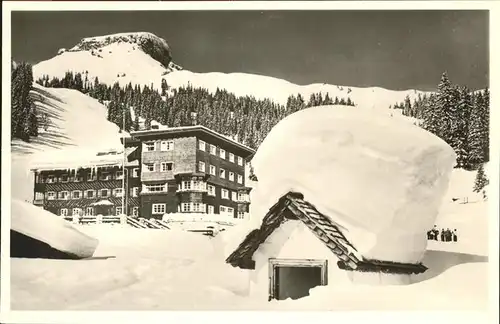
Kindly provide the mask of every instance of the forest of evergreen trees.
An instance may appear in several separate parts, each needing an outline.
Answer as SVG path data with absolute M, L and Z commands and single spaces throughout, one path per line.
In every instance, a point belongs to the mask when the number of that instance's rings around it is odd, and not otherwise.
M 320 93 L 312 94 L 307 102 L 300 94 L 288 98 L 286 106 L 277 104 L 268 99 L 259 100 L 252 96 L 238 97 L 228 91 L 217 89 L 216 93 L 211 93 L 206 89 L 189 86 L 171 90 L 163 79 L 160 92 L 156 91 L 152 85 L 142 87 L 130 83 L 123 88 L 117 83 L 111 86 L 99 82 L 98 77 L 92 82 L 88 81 L 87 74 L 67 72 L 63 79 L 44 77 L 36 81 L 46 87 L 61 87 L 75 89 L 87 94 L 103 103 L 107 103 L 108 109 L 108 119 L 116 124 L 121 128 L 123 123 L 123 116 L 125 112 L 125 127 L 127 131 L 139 129 L 139 116 L 145 119 L 145 128 L 149 128 L 153 119 L 171 127 L 191 125 L 191 112 L 197 112 L 197 123 L 212 129 L 222 134 L 236 138 L 239 142 L 256 149 L 274 125 L 289 114 L 312 106 L 338 104 L 354 106 L 350 98 L 330 98 L 328 94 L 324 96 Z M 131 116 L 129 107 L 133 107 L 135 114 L 135 121 Z
M 38 136 L 38 127 L 36 107 L 30 95 L 33 85 L 32 65 L 23 62 L 12 66 L 11 77 L 11 135 L 12 139 L 20 139 L 26 141 L 30 141 L 30 138 Z
M 489 89 L 472 93 L 467 87 L 455 85 L 450 82 L 447 74 L 443 73 L 439 84 L 437 93 L 429 95 L 419 96 L 412 103 L 408 96 L 404 102 L 395 104 L 393 108 L 402 110 L 403 115 L 420 119 L 422 127 L 443 139 L 454 149 L 457 155 L 457 167 L 469 170 L 474 170 L 489 161 Z

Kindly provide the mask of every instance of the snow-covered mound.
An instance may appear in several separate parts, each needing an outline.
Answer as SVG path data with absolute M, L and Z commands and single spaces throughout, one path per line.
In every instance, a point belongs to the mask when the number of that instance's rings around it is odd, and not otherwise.
M 96 249 L 99 241 L 82 233 L 76 229 L 68 222 L 41 208 L 19 200 L 13 199 L 11 203 L 11 229 L 15 231 L 47 244 L 56 249 L 83 258 L 91 257 Z
M 40 121 L 39 136 L 32 139 L 29 143 L 18 140 L 11 141 L 12 157 L 12 196 L 22 200 L 31 200 L 33 195 L 33 174 L 30 169 L 41 163 L 46 166 L 72 163 L 76 165 L 83 162 L 96 163 L 96 156 L 98 152 L 114 149 L 118 151 L 122 150 L 119 127 L 107 120 L 107 108 L 96 100 L 75 90 L 46 88 L 35 84 L 32 94 Z
M 97 77 L 101 83 L 111 84 L 118 82 L 124 86 L 129 83 L 145 85 L 156 84 L 159 88 L 163 75 L 183 68 L 172 62 L 170 49 L 166 41 L 150 33 L 140 32 L 142 33 L 127 33 L 85 38 L 81 40 L 79 44 L 66 51 L 60 51 L 57 56 L 32 66 L 35 80 L 44 76 L 63 78 L 67 70 L 76 73 L 83 73 L 91 83 Z
M 290 191 L 302 192 L 308 201 L 336 222 L 346 231 L 346 235 L 362 255 L 369 259 L 413 263 L 421 261 L 427 245 L 426 232 L 433 226 L 444 195 L 448 187 L 449 179 L 455 160 L 455 154 L 450 146 L 440 139 L 418 127 L 369 111 L 362 111 L 355 107 L 324 106 L 307 109 L 290 115 L 275 126 L 260 146 L 252 162 L 259 183 L 252 196 L 252 217 L 262 218 L 270 207 L 283 195 Z
M 183 69 L 172 61 L 171 51 L 166 41 L 150 33 L 140 32 L 138 33 L 127 33 L 85 38 L 78 44 L 68 50 L 60 51 L 57 56 L 37 64 L 33 68 L 34 77 L 37 79 L 44 76 L 63 78 L 67 71 L 85 73 L 90 83 L 98 76 L 99 81 L 110 85 L 118 81 L 123 87 L 130 82 L 134 84 L 153 86 L 157 89 L 161 88 L 162 79 L 166 80 L 168 85 L 173 88 L 191 85 L 195 87 L 204 87 L 215 93 L 217 88 L 224 89 L 239 96 L 253 96 L 259 99 L 268 98 L 285 106 L 288 96 L 300 94 L 308 101 L 311 94 L 321 92 L 324 96 L 328 93 L 332 100 L 336 97 L 352 100 L 361 107 L 385 109 L 397 102 L 402 102 L 407 95 L 413 100 L 421 91 L 414 90 L 396 91 L 375 87 L 361 88 L 321 83 L 305 85 L 298 85 L 285 80 L 268 76 L 242 73 L 195 73 Z

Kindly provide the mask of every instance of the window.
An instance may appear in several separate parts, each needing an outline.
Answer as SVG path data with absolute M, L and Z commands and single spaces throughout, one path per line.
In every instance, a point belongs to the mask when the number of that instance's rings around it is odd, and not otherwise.
M 203 204 L 197 203 L 192 203 L 192 211 L 195 212 L 200 212 L 202 211 L 201 209 L 201 205 Z
M 114 196 L 117 197 L 122 197 L 123 195 L 123 189 L 121 188 L 118 188 L 114 189 Z
M 83 177 L 82 175 L 78 175 L 76 176 L 74 181 L 77 182 L 83 182 Z
M 102 189 L 100 190 L 101 196 L 102 197 L 107 197 L 109 194 L 108 189 Z
M 54 183 L 56 182 L 56 178 L 52 175 L 48 175 L 50 176 L 47 176 L 46 182 L 49 183 Z
M 198 166 L 198 170 L 199 172 L 203 172 L 207 171 L 205 169 L 205 162 L 201 161 L 199 161 Z
M 67 191 L 63 191 L 59 192 L 59 199 L 63 200 L 67 200 L 69 197 L 69 192 Z
M 215 176 L 216 174 L 216 167 L 212 165 L 210 165 L 210 174 Z
M 181 212 L 194 212 L 196 213 L 205 212 L 205 204 L 201 203 L 196 203 L 190 202 L 192 203 L 181 203 L 180 210 L 181 208 Z
M 238 201 L 242 202 L 246 202 L 248 200 L 247 196 L 248 197 L 246 193 L 239 192 L 238 195 Z
M 237 214 L 237 218 L 240 219 L 244 219 L 245 217 L 245 212 L 243 212 L 239 211 Z
M 152 204 L 152 214 L 165 214 L 166 212 L 166 204 L 164 203 L 155 203 L 157 204 Z
M 233 216 L 234 214 L 234 209 L 230 207 L 227 207 L 227 214 L 228 212 L 229 216 Z
M 146 142 L 144 145 L 144 150 L 147 152 L 151 151 L 155 151 L 155 142 Z
M 132 215 L 136 217 L 139 216 L 139 207 L 133 207 L 132 211 Z
M 210 205 L 207 205 L 207 213 L 210 214 L 214 214 L 214 206 Z
M 182 212 L 190 212 L 190 204 L 188 203 L 183 203 L 182 202 L 181 207 Z
M 198 144 L 199 150 L 204 151 L 206 150 L 206 143 L 204 141 L 200 140 L 199 141 L 199 146 Z
M 229 179 L 230 181 L 234 181 L 234 172 L 229 172 Z
M 139 168 L 134 168 L 132 172 L 132 177 L 136 178 L 139 177 Z
M 142 191 L 146 193 L 165 192 L 167 192 L 167 185 L 166 183 L 164 184 L 153 184 L 143 185 L 143 189 Z
M 86 198 L 94 198 L 95 196 L 95 191 L 93 190 L 87 190 L 86 193 Z
M 42 174 L 38 174 L 36 177 L 36 183 L 44 183 L 44 178 Z
M 237 181 L 239 184 L 243 184 L 243 176 L 238 174 Z
M 35 196 L 34 199 L 37 200 L 43 200 L 44 196 L 45 195 L 41 192 L 35 192 Z
M 227 208 L 224 206 L 220 206 L 219 210 L 220 208 L 220 211 L 221 215 L 222 213 L 226 213 L 227 212 Z
M 83 212 L 81 208 L 73 208 L 72 211 L 72 215 L 75 216 L 82 216 L 83 214 Z
M 172 141 L 161 141 L 160 147 L 161 151 L 170 151 L 174 149 L 174 142 Z
M 173 169 L 173 163 L 171 162 L 161 162 L 161 172 L 163 172 L 172 171 Z
M 238 156 L 237 159 L 237 161 L 238 165 L 243 166 L 243 158 Z
M 123 171 L 117 171 L 115 175 L 115 179 L 118 180 L 124 179 L 123 178 Z
M 55 200 L 56 198 L 56 192 L 51 191 L 46 193 L 47 197 L 47 200 Z
M 82 198 L 82 194 L 81 191 L 77 190 L 76 190 L 72 192 L 72 199 L 78 199 Z
M 99 180 L 105 180 L 103 181 L 111 180 L 111 174 L 109 173 L 101 173 L 100 178 L 99 176 Z
M 60 182 L 68 182 L 69 180 L 69 179 L 68 175 L 62 175 L 60 178 Z
M 155 164 L 153 163 L 145 163 L 144 166 L 144 171 L 147 172 L 154 172 L 155 170 Z
M 216 155 L 216 146 L 211 144 L 210 145 L 210 154 L 215 155 Z
M 200 181 L 193 181 L 193 182 L 192 186 L 194 190 L 201 191 L 206 191 L 206 182 Z
M 63 217 L 68 215 L 68 210 L 66 208 L 62 208 L 61 210 L 60 208 L 60 216 L 64 216 Z
M 182 181 L 182 190 L 190 190 L 191 188 L 191 181 Z
M 139 187 L 133 187 L 131 191 L 131 196 L 133 197 L 137 197 L 139 193 Z
M 232 192 L 232 199 L 233 201 L 237 201 L 237 193 L 236 192 Z
M 123 213 L 122 211 L 122 207 L 117 206 L 115 209 L 115 215 L 118 216 L 122 214 Z
M 221 168 L 219 172 L 219 177 L 221 178 L 225 178 L 226 171 L 225 170 Z
M 92 216 L 93 216 L 94 212 L 94 211 L 93 207 L 86 207 L 85 214 L 85 215 Z
M 226 157 L 226 151 L 224 149 L 220 148 L 219 151 L 220 158 L 225 159 Z
M 208 195 L 213 196 L 215 196 L 215 186 L 211 185 L 206 186 L 209 188 L 207 188 L 208 192 Z
M 97 180 L 97 176 L 94 172 L 93 174 L 89 174 L 88 177 L 87 181 L 95 181 Z
M 223 199 L 229 199 L 229 191 L 226 189 L 221 189 L 221 195 Z

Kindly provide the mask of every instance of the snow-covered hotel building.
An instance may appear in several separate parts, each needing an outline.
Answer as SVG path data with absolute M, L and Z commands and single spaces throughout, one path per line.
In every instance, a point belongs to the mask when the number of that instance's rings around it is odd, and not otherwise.
M 91 167 L 83 165 L 76 167 L 62 166 L 58 169 L 35 169 L 34 203 L 58 215 L 70 216 L 76 213 L 80 215 L 118 215 L 124 213 L 130 216 L 161 219 L 164 214 L 217 214 L 232 218 L 244 218 L 249 210 L 249 194 L 251 189 L 245 186 L 246 177 L 245 172 L 246 161 L 254 154 L 254 150 L 203 126 L 191 126 L 170 128 L 154 124 L 151 129 L 133 132 L 124 140 L 125 154 L 117 154 L 115 159 L 107 158 L 102 162 L 93 162 Z M 125 162 L 125 176 L 121 168 Z

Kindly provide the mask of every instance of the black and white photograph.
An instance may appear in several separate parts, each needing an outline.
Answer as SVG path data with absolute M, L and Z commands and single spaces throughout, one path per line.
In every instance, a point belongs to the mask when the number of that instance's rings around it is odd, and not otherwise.
M 106 9 L 92 8 L 92 4 L 41 4 L 33 7 L 10 3 L 2 23 L 11 36 L 3 42 L 3 62 L 2 179 L 2 286 L 8 281 L 8 311 L 489 311 L 492 289 L 499 289 L 491 278 L 492 238 L 498 202 L 498 142 L 494 132 L 495 112 L 490 119 L 490 65 L 492 4 L 424 8 L 428 2 L 409 3 L 407 10 L 398 2 L 384 2 L 379 9 L 367 3 L 351 2 L 341 10 L 334 7 L 293 9 L 219 3 L 220 9 L 191 5 L 189 9 L 169 8 L 167 3 L 147 11 L 138 3 L 106 4 Z

